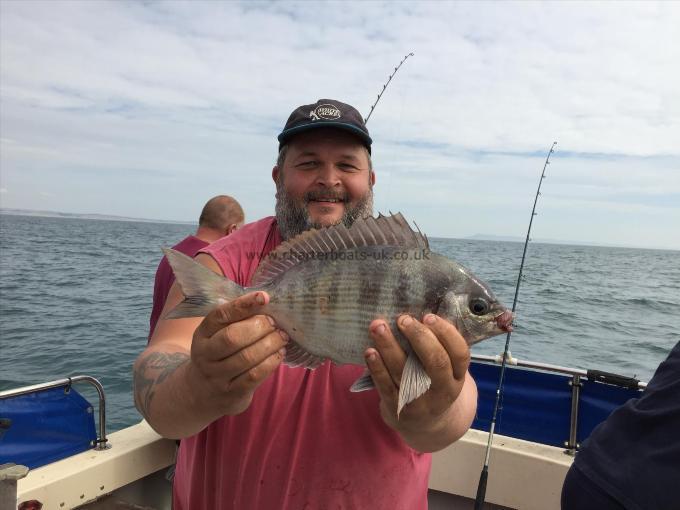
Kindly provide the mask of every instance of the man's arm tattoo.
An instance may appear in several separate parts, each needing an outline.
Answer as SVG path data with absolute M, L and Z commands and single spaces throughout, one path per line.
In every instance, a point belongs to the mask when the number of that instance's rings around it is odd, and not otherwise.
M 190 360 L 189 354 L 178 352 L 174 353 L 152 352 L 141 361 L 134 372 L 134 396 L 136 406 L 144 418 L 148 420 L 150 413 L 150 407 L 156 391 L 156 386 L 161 383 L 171 374 L 181 366 Z

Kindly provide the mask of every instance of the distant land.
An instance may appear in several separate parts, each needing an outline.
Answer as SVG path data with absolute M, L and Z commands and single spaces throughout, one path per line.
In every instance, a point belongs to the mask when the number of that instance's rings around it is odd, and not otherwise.
M 68 218 L 94 220 L 119 221 L 191 225 L 196 225 L 196 222 L 173 220 L 164 220 L 108 215 L 92 213 L 88 214 L 68 213 L 53 211 L 27 210 L 22 209 L 0 208 L 0 214 L 30 216 L 36 216 L 60 218 Z M 667 248 L 630 246 L 622 245 L 605 244 L 583 241 L 563 240 L 553 239 L 531 238 L 531 243 L 559 244 L 581 246 L 596 246 L 618 248 L 627 248 L 677 251 Z M 525 243 L 525 237 L 513 236 L 506 236 L 487 234 L 474 234 L 474 235 L 458 239 L 481 241 L 491 241 Z M 432 238 L 437 238 L 437 236 L 428 236 Z
M 474 235 L 466 237 L 463 239 L 474 240 L 496 241 L 511 242 L 524 242 L 525 238 L 517 236 L 510 236 L 492 235 L 478 234 L 474 234 Z
M 629 247 L 627 246 L 605 245 L 592 242 L 582 241 L 564 240 L 540 238 L 535 238 L 531 237 L 530 241 L 534 243 L 557 244 L 575 245 L 596 246 L 619 247 Z M 511 242 L 524 243 L 527 237 L 491 235 L 480 234 L 474 234 L 463 239 L 472 240 L 499 241 L 506 242 Z
M 576 246 L 591 246 L 596 247 L 619 248 L 661 250 L 665 250 L 676 251 L 668 248 L 650 247 L 645 247 L 626 245 L 609 244 L 584 241 L 567 240 L 543 238 L 538 238 L 530 237 L 530 242 L 534 244 L 552 244 Z M 494 235 L 486 234 L 475 234 L 461 239 L 465 240 L 488 241 L 496 241 L 505 242 L 524 243 L 527 237 Z
M 530 244 L 550 244 L 576 246 L 603 247 L 604 248 L 618 248 L 648 250 L 675 251 L 680 251 L 673 248 L 625 245 L 600 243 L 585 241 L 566 240 L 545 238 L 538 238 L 530 237 Z M 508 242 L 524 244 L 526 237 L 498 235 L 488 234 L 479 234 L 455 239 L 477 241 L 504 242 Z M 428 238 L 433 239 L 451 239 L 449 238 L 429 235 Z
M 196 222 L 164 220 L 120 216 L 99 214 L 94 213 L 90 214 L 68 213 L 53 211 L 26 210 L 21 209 L 0 208 L 0 214 L 49 217 L 60 218 L 86 219 L 93 220 L 120 221 L 142 222 L 151 223 L 184 224 L 196 225 Z

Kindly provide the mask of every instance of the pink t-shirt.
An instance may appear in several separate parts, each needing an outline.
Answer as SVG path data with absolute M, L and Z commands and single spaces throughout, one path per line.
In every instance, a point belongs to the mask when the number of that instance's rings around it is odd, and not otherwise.
M 337 366 L 327 362 L 313 371 L 283 365 L 256 390 L 250 407 L 240 415 L 222 417 L 196 435 L 181 441 L 175 472 L 173 500 L 175 510 L 215 509 L 220 510 L 425 510 L 427 506 L 427 490 L 432 455 L 419 453 L 407 446 L 398 434 L 384 424 L 379 412 L 379 398 L 376 390 L 352 394 L 348 389 L 363 372 L 364 367 L 351 365 Z M 270 217 L 248 225 L 202 250 L 214 257 L 227 277 L 246 287 L 261 259 L 281 242 L 275 219 Z
M 174 274 L 165 255 L 160 262 L 156 272 L 155 279 L 152 309 L 150 317 L 150 325 L 148 339 L 152 336 L 170 290 L 175 279 Z M 190 235 L 171 248 L 194 258 L 200 249 L 208 245 L 209 243 L 192 235 Z

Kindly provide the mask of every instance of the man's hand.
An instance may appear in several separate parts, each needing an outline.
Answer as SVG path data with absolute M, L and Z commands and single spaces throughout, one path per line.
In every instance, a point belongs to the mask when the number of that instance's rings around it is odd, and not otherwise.
M 264 305 L 269 302 L 269 296 L 262 291 L 245 295 L 213 310 L 200 323 L 194 318 L 177 319 L 160 321 L 148 347 L 137 359 L 134 369 L 134 391 L 137 408 L 156 431 L 168 438 L 183 438 L 197 433 L 214 420 L 223 416 L 241 413 L 250 405 L 254 391 L 279 365 L 284 357 L 288 336 L 275 326 L 272 319 L 262 313 Z M 165 308 L 170 311 L 181 299 L 181 292 L 173 286 Z
M 400 433 L 408 444 L 421 451 L 435 451 L 447 446 L 461 437 L 469 427 L 476 411 L 476 385 L 467 372 L 470 361 L 470 353 L 466 342 L 451 323 L 433 314 L 426 314 L 422 323 L 407 315 L 399 316 L 397 326 L 410 343 L 432 381 L 430 389 L 420 397 L 406 406 L 397 418 L 397 406 L 399 389 L 406 356 L 386 322 L 382 320 L 373 321 L 368 329 L 376 347 L 367 349 L 365 354 L 367 365 L 381 398 L 381 414 L 386 423 Z
M 254 391 L 279 366 L 285 355 L 285 346 L 288 341 L 288 335 L 282 330 L 277 329 L 273 320 L 269 316 L 258 314 L 270 298 L 263 292 L 254 292 L 246 295 L 219 307 L 207 315 L 194 334 L 191 348 L 190 379 L 194 381 L 196 388 L 201 388 L 206 396 L 206 400 L 218 404 L 220 415 L 231 415 L 243 412 L 250 404 Z

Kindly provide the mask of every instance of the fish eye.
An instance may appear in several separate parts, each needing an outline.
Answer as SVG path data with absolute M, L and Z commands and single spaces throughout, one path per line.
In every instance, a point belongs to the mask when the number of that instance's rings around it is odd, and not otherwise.
M 481 298 L 474 298 L 469 302 L 469 307 L 473 314 L 478 315 L 482 315 L 486 314 L 489 310 L 489 303 L 485 299 Z

